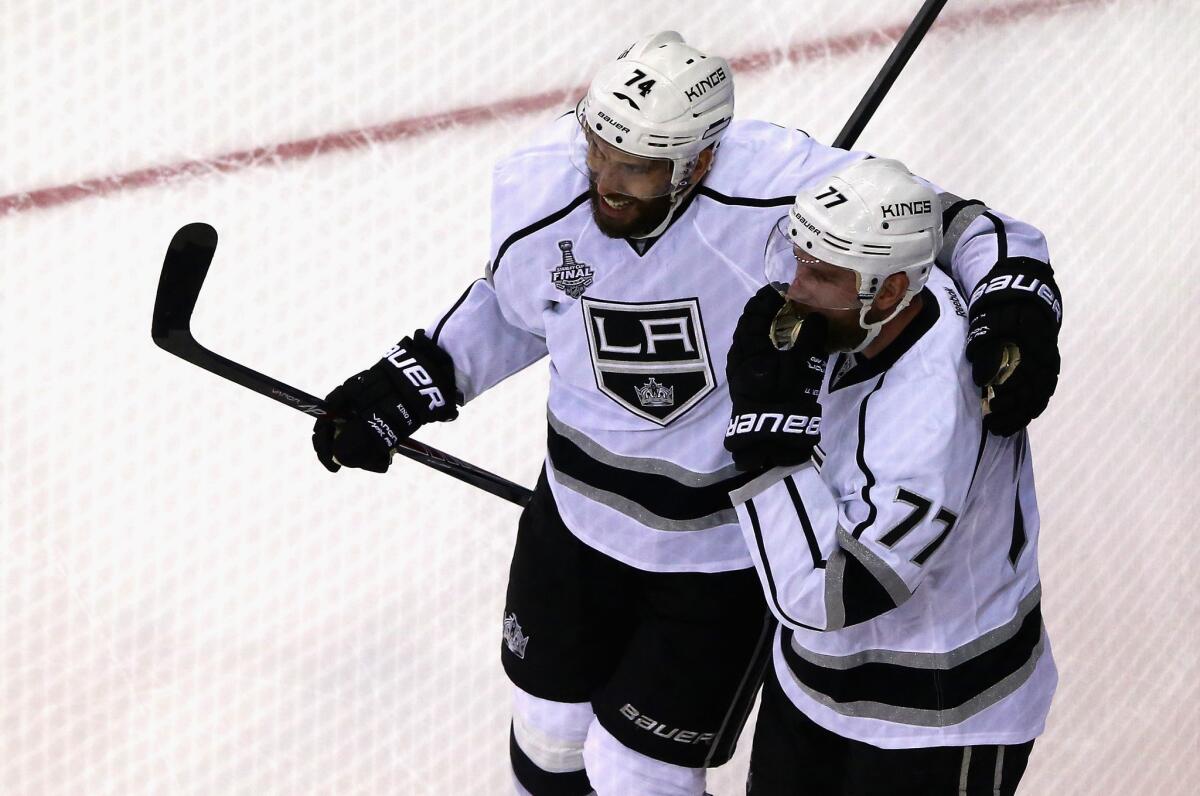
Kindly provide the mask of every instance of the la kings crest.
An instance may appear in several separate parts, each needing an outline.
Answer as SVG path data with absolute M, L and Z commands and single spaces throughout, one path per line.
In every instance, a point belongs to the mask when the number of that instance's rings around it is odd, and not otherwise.
M 681 416 L 714 390 L 716 383 L 707 348 L 698 298 L 690 298 L 664 302 L 632 303 L 598 300 L 584 295 L 581 304 L 597 386 L 603 393 L 634 414 L 662 426 L 666 426 Z

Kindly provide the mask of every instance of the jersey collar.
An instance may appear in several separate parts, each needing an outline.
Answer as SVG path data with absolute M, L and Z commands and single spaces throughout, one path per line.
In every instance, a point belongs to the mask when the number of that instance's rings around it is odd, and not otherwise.
M 890 367 L 934 326 L 940 316 L 940 309 L 935 297 L 926 286 L 921 292 L 922 306 L 917 314 L 892 342 L 874 357 L 868 358 L 860 354 L 839 353 L 833 364 L 833 375 L 830 380 L 830 392 L 864 382 L 884 372 Z
M 655 243 L 662 239 L 670 230 L 686 213 L 699 192 L 698 188 L 691 191 L 679 205 L 667 226 L 659 235 L 652 238 L 623 238 L 639 257 L 643 257 Z

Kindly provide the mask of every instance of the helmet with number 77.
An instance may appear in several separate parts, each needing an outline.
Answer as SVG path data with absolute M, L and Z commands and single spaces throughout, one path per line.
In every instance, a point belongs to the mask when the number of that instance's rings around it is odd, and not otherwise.
M 632 156 L 671 162 L 669 181 L 658 195 L 678 197 L 689 185 L 698 154 L 717 143 L 732 120 L 734 105 L 732 71 L 726 59 L 707 55 L 686 44 L 678 32 L 666 31 L 640 38 L 616 59 L 599 70 L 577 108 L 577 118 L 584 133 Z
M 923 288 L 942 244 L 940 201 L 934 189 L 911 174 L 901 161 L 870 158 L 857 162 L 799 191 L 787 216 L 781 219 L 767 240 L 765 269 L 768 280 L 788 293 L 787 287 L 812 258 L 854 272 L 858 299 L 854 306 L 827 307 L 831 309 L 859 309 L 859 324 L 868 334 L 856 350 L 862 350 L 877 336 L 882 326 L 902 311 Z M 875 296 L 890 275 L 904 273 L 908 281 L 906 292 L 887 317 L 873 322 L 866 320 Z
M 916 178 L 899 160 L 869 158 L 858 162 L 804 189 L 797 195 L 786 220 L 788 238 L 797 249 L 831 264 L 854 271 L 859 275 L 859 298 L 869 303 L 887 276 L 903 271 L 908 277 L 910 295 L 921 291 L 942 243 L 941 208 L 937 194 L 930 186 Z

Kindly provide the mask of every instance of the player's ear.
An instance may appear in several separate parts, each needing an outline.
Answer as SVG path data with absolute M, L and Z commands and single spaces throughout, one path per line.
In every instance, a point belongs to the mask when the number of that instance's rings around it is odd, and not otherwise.
M 696 163 L 691 180 L 692 185 L 698 184 L 706 175 L 712 164 L 714 156 L 715 148 L 710 146 L 698 154 Z
M 903 298 L 909 287 L 909 281 L 906 274 L 899 272 L 889 276 L 877 292 L 874 302 L 874 306 L 883 312 L 890 312 Z

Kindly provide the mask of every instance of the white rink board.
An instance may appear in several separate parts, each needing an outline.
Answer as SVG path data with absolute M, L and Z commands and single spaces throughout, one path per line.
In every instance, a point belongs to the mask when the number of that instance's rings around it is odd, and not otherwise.
M 402 459 L 387 476 L 324 472 L 310 452 L 306 419 L 160 352 L 149 340 L 150 309 L 166 242 L 181 223 L 206 219 L 222 238 L 194 323 L 198 339 L 221 353 L 321 395 L 451 302 L 484 265 L 491 163 L 557 110 L 460 126 L 364 149 L 173 182 L 0 217 L 0 794 L 498 794 L 508 792 L 507 684 L 499 665 L 500 618 L 517 509 Z M 1032 430 L 1043 523 L 1044 612 L 1062 675 L 1059 693 L 1022 794 L 1190 794 L 1200 773 L 1198 555 L 1186 500 L 1195 489 L 1196 295 L 1184 269 L 1198 260 L 1190 211 L 1198 180 L 1197 5 L 1182 1 L 1095 0 L 1013 19 L 934 29 L 860 141 L 959 194 L 977 197 L 1045 228 L 1065 297 L 1064 376 L 1050 410 Z M 453 4 L 414 9 L 391 3 L 56 3 L 16 0 L 0 8 L 0 196 L 573 87 L 638 33 L 674 27 L 703 49 L 733 56 L 878 30 L 907 20 L 919 2 L 717 3 L 691 10 L 666 2 Z M 836 48 L 738 76 L 739 114 L 800 127 L 830 141 L 888 52 L 877 45 L 848 53 Z M 545 366 L 539 364 L 467 407 L 456 424 L 421 430 L 420 439 L 532 486 L 543 454 Z M 735 761 L 709 776 L 714 795 L 742 793 L 748 734 Z M 950 0 L 946 14 L 1039 4 Z

